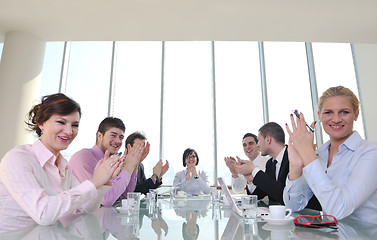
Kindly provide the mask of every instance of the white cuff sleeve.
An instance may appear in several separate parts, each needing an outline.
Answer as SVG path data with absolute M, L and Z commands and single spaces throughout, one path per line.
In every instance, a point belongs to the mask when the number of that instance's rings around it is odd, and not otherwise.
M 253 177 L 255 177 L 258 172 L 262 170 L 258 167 L 256 167 L 252 172 Z

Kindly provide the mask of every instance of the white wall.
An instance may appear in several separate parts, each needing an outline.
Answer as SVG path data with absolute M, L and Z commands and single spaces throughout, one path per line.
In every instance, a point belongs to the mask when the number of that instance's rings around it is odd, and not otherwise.
M 32 142 L 32 134 L 26 131 L 25 118 L 33 103 L 33 100 L 37 99 L 40 87 L 40 76 L 42 71 L 45 48 L 45 43 L 38 38 L 29 34 L 18 32 L 9 32 L 6 36 L 3 48 L 2 58 L 0 64 L 0 98 L 1 120 L 0 130 L 2 138 L 0 144 L 0 159 L 11 148 L 17 145 L 24 144 Z
M 359 81 L 359 89 L 361 98 L 360 100 L 364 115 L 364 119 L 366 131 L 366 136 L 368 140 L 377 141 L 377 125 L 376 127 L 377 119 L 377 54 L 377 44 L 353 44 L 353 49 L 356 66 L 356 70 L 358 75 Z

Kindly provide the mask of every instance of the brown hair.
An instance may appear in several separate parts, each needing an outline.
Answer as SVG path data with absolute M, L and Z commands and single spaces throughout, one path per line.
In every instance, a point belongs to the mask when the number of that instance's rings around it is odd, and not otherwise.
M 199 161 L 199 157 L 197 153 L 194 149 L 188 148 L 184 151 L 183 156 L 183 166 L 186 167 L 186 163 L 185 160 L 187 157 L 193 153 L 195 154 L 197 160 L 196 165 L 198 165 Z
M 81 110 L 80 106 L 77 102 L 72 99 L 61 93 L 60 93 L 50 95 L 44 96 L 43 95 L 41 103 L 36 105 L 32 107 L 27 116 L 29 120 L 25 121 L 25 122 L 29 131 L 35 131 L 40 138 L 41 134 L 41 130 L 38 126 L 38 124 L 41 124 L 47 121 L 53 114 L 66 115 L 77 111 L 81 118 Z
M 118 118 L 114 117 L 105 117 L 107 118 L 103 119 L 99 125 L 97 132 L 97 133 L 99 132 L 103 134 L 103 135 L 111 128 L 117 128 L 125 132 L 125 126 L 122 120 Z M 98 142 L 98 136 L 96 133 L 96 145 Z
M 285 135 L 284 131 L 280 125 L 275 122 L 268 122 L 261 127 L 258 132 L 264 137 L 262 138 L 266 138 L 266 136 L 270 136 L 273 138 L 279 143 L 285 144 Z
M 130 144 L 132 148 L 132 146 L 133 146 L 136 139 L 146 140 L 146 137 L 140 132 L 135 132 L 131 134 L 126 138 L 125 144 L 127 149 L 127 145 Z
M 331 97 L 337 96 L 341 96 L 345 97 L 349 99 L 352 106 L 352 108 L 355 114 L 358 114 L 359 112 L 359 104 L 360 104 L 358 99 L 353 92 L 349 89 L 345 87 L 341 86 L 335 86 L 337 87 L 332 87 L 323 92 L 322 96 L 321 96 L 319 101 L 318 108 L 319 113 L 321 113 L 325 100 L 326 100 Z

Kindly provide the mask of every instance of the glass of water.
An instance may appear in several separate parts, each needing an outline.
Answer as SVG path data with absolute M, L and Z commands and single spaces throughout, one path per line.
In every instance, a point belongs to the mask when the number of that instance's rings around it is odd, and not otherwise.
M 241 197 L 241 204 L 244 214 L 245 217 L 252 218 L 256 218 L 257 206 L 257 195 L 247 195 Z

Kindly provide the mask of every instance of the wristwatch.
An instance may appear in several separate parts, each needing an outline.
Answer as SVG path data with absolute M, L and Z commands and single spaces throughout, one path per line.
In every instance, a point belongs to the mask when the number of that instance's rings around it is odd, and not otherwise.
M 156 182 L 159 178 L 157 174 L 153 174 L 152 177 L 152 179 L 153 177 Z

